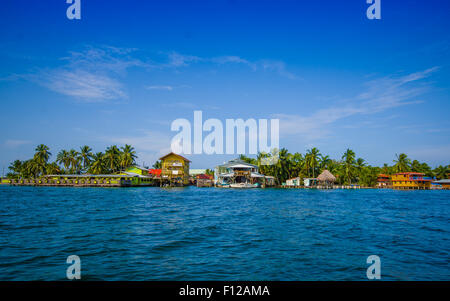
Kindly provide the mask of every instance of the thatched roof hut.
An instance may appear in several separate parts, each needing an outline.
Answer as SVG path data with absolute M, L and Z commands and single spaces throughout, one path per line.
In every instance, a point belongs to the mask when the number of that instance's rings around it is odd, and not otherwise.
M 324 170 L 317 178 L 320 182 L 333 183 L 336 181 L 336 177 L 327 170 Z

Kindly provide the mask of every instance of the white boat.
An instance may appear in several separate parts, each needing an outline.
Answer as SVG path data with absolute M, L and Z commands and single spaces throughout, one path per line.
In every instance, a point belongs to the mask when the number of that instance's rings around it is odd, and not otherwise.
M 256 188 L 257 186 L 253 185 L 255 184 L 245 183 L 233 183 L 229 185 L 231 186 L 229 187 L 234 188 Z

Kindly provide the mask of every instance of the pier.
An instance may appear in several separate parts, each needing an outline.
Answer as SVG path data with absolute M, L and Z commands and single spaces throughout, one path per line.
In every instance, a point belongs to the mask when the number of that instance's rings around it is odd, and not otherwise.
M 2 179 L 1 183 L 5 185 L 20 186 L 47 186 L 64 187 L 62 186 L 71 187 L 126 187 L 149 186 L 156 186 L 158 182 L 157 180 L 149 177 L 147 178 L 135 176 L 123 175 L 54 175 L 52 176 L 46 176 L 41 178 L 31 179 Z

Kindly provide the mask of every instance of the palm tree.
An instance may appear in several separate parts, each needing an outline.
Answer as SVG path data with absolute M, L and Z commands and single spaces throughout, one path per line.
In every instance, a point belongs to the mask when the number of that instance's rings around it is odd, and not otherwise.
M 61 174 L 61 170 L 59 165 L 55 162 L 51 163 L 46 166 L 46 172 L 49 174 L 54 174 L 52 175 Z
M 152 169 L 161 169 L 162 167 L 162 162 L 159 160 L 155 162 L 152 167 L 154 168 Z
M 48 162 L 49 158 L 52 154 L 49 151 L 49 147 L 43 144 L 41 144 L 37 146 L 35 150 L 36 152 L 34 156 L 34 160 L 38 163 L 41 164 L 45 164 Z
M 122 152 L 120 156 L 120 165 L 122 169 L 126 169 L 128 167 L 134 164 L 135 164 L 135 159 L 137 158 L 136 153 L 131 145 L 126 145 L 120 149 L 122 149 Z
M 280 184 L 290 178 L 291 176 L 289 168 L 289 158 L 291 155 L 288 151 L 287 149 L 283 148 L 278 152 L 278 160 L 276 164 L 275 165 L 275 171 L 276 177 L 279 183 Z
M 399 173 L 402 172 L 406 172 L 410 171 L 411 160 L 408 158 L 406 154 L 402 153 L 400 155 L 396 155 L 396 160 L 393 161 L 396 163 L 394 166 L 395 171 Z
M 318 165 L 318 161 L 320 156 L 321 156 L 320 151 L 316 148 L 315 147 L 307 151 L 307 153 L 305 157 L 306 158 L 306 162 L 307 170 L 311 169 L 312 171 L 312 177 L 315 178 L 315 171 Z
M 365 160 L 361 158 L 359 158 L 356 160 L 355 167 L 357 174 L 358 178 L 362 178 L 361 177 L 363 170 L 363 169 L 366 165 Z
M 57 157 L 56 162 L 64 166 L 65 170 L 68 171 L 71 164 L 70 158 L 69 156 L 69 152 L 65 150 L 61 150 L 58 154 Z
M 38 177 L 38 176 L 46 174 L 48 172 L 47 169 L 48 164 L 47 163 L 43 163 L 33 158 L 32 160 L 28 163 L 32 165 L 31 169 L 32 167 L 34 177 Z
M 305 160 L 302 154 L 297 152 L 293 154 L 291 158 L 291 165 L 294 172 L 293 173 L 294 176 L 300 176 L 305 165 Z
M 450 175 L 450 165 L 448 166 L 443 166 L 441 165 L 436 168 L 435 168 L 433 172 L 434 172 L 435 176 L 439 179 L 446 179 L 448 175 L 449 173 Z
M 101 152 L 97 152 L 99 153 L 94 154 L 92 160 L 89 170 L 90 173 L 95 174 L 101 174 L 105 173 L 105 163 L 104 154 Z
M 21 176 L 22 174 L 22 170 L 24 166 L 24 162 L 23 162 L 19 160 L 16 160 L 7 168 L 12 171 L 12 176 L 16 178 Z
M 38 177 L 38 176 L 41 171 L 41 167 L 38 165 L 41 163 L 39 163 L 33 159 L 29 159 L 31 160 L 24 161 L 22 169 L 21 174 L 24 178 L 29 178 L 34 177 L 34 178 Z
M 360 183 L 360 184 L 367 187 L 373 187 L 376 185 L 377 181 L 378 173 L 379 173 L 378 168 L 370 166 L 365 166 L 361 169 L 359 177 Z
M 382 169 L 381 167 L 381 172 L 385 174 L 389 174 L 393 173 L 391 171 L 391 167 L 389 167 L 387 163 L 384 163 Z
M 86 170 L 89 166 L 91 162 L 92 156 L 92 149 L 88 146 L 86 145 L 80 148 L 80 157 L 83 165 L 83 169 Z
M 119 170 L 120 162 L 120 156 L 121 152 L 120 151 L 116 145 L 111 145 L 113 146 L 108 147 L 105 152 L 104 158 L 106 162 L 107 167 L 108 167 L 110 172 L 114 172 Z
M 70 163 L 70 172 L 73 173 L 78 173 L 80 170 L 80 155 L 76 150 L 72 149 L 71 149 L 68 154 L 68 159 Z
M 355 152 L 348 148 L 342 157 L 343 163 L 343 168 L 344 176 L 347 181 L 348 184 L 351 184 L 351 179 L 354 173 L 355 156 Z
M 332 163 L 332 161 L 328 155 L 323 156 L 322 154 L 320 157 L 320 161 L 319 166 L 320 170 L 328 169 L 329 171 L 329 167 Z

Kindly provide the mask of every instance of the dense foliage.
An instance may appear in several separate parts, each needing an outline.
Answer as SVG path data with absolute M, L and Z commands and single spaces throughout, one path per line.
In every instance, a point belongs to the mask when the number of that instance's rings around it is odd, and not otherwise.
M 308 178 L 316 178 L 325 168 L 337 177 L 337 184 L 345 185 L 358 183 L 363 186 L 372 187 L 376 185 L 378 175 L 382 173 L 390 175 L 400 172 L 406 172 L 410 171 L 423 173 L 427 176 L 435 177 L 439 179 L 447 178 L 450 173 L 450 165 L 444 166 L 439 166 L 433 169 L 427 163 L 422 163 L 416 160 L 411 161 L 406 154 L 397 154 L 392 166 L 385 164 L 381 167 L 368 165 L 364 159 L 358 158 L 353 150 L 347 149 L 339 160 L 331 159 L 326 155 L 322 155 L 317 148 L 313 148 L 307 151 L 305 155 L 298 153 L 290 154 L 287 149 L 283 148 L 269 153 L 259 153 L 256 158 L 251 158 L 241 155 L 240 159 L 244 161 L 258 166 L 261 173 L 275 177 L 278 185 L 293 177 Z M 272 158 L 276 158 L 278 155 L 278 160 L 271 162 Z M 265 162 L 276 163 L 274 164 L 264 165 Z
M 58 153 L 54 162 L 49 162 L 52 155 L 48 146 L 42 144 L 36 147 L 34 157 L 25 161 L 15 160 L 9 167 L 10 172 L 8 175 L 9 178 L 34 178 L 45 175 L 58 174 L 79 174 L 83 173 L 98 174 L 105 174 L 114 173 L 123 170 L 128 167 L 134 165 L 137 157 L 134 149 L 130 144 L 120 148 L 115 145 L 109 147 L 103 152 L 93 153 L 89 146 L 82 146 L 79 151 L 74 149 L 68 150 L 62 150 Z
M 339 160 L 332 159 L 326 155 L 322 155 L 317 148 L 310 149 L 304 154 L 298 153 L 290 154 L 287 149 L 283 148 L 269 153 L 259 153 L 255 159 L 241 155 L 239 159 L 258 166 L 261 173 L 275 177 L 278 185 L 293 177 L 316 178 L 325 168 L 337 177 L 337 184 L 349 185 L 357 183 L 363 186 L 371 187 L 376 185 L 377 176 L 381 173 L 391 175 L 398 172 L 405 172 L 410 171 L 423 173 L 427 176 L 435 177 L 439 179 L 447 178 L 450 173 L 450 165 L 437 167 L 433 169 L 425 163 L 409 159 L 406 154 L 396 155 L 392 165 L 385 164 L 381 167 L 369 166 L 363 158 L 357 158 L 353 150 L 347 149 Z M 104 174 L 115 173 L 135 164 L 137 156 L 133 147 L 129 145 L 120 148 L 114 144 L 102 152 L 93 153 L 89 146 L 82 146 L 79 151 L 73 149 L 69 150 L 62 150 L 58 153 L 54 162 L 49 162 L 52 155 L 48 146 L 42 144 L 36 147 L 34 157 L 25 161 L 16 160 L 9 167 L 8 178 L 35 178 L 43 175 L 58 174 L 79 174 L 83 173 L 98 174 Z M 161 161 L 157 161 L 152 168 L 161 168 Z M 213 174 L 213 170 L 208 170 L 207 174 Z M 276 161 L 271 160 L 278 157 Z

